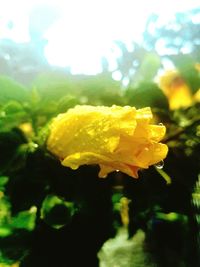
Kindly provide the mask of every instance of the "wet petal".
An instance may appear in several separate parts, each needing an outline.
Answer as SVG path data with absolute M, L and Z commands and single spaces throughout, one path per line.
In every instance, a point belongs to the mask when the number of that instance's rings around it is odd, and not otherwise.
M 160 161 L 167 156 L 167 146 L 163 144 L 158 143 L 163 137 L 165 133 L 165 127 L 161 126 L 151 125 L 152 113 L 149 107 L 137 110 L 133 107 L 126 106 L 122 107 L 117 106 L 107 107 L 101 106 L 97 107 L 91 106 L 77 106 L 63 114 L 58 115 L 53 121 L 51 127 L 51 132 L 47 142 L 47 148 L 55 155 L 59 157 L 63 165 L 75 169 L 84 164 L 100 164 L 100 170 L 99 176 L 104 177 L 112 171 L 119 170 L 135 178 L 139 175 L 137 173 L 140 168 L 145 168 Z

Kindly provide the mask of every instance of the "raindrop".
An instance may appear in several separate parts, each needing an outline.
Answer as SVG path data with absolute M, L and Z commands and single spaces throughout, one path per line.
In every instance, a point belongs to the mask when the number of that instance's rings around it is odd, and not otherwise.
M 160 123 L 157 125 L 162 126 L 163 126 L 163 123 Z
M 154 166 L 158 169 L 162 169 L 164 165 L 164 161 L 162 159 L 161 161 L 155 164 Z
M 93 129 L 89 129 L 91 130 L 88 130 L 88 135 L 90 136 L 94 136 L 95 135 L 95 131 Z

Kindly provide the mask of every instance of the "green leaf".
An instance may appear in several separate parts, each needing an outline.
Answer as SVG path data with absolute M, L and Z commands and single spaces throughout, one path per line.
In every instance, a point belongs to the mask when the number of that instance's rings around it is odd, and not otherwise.
M 147 53 L 144 58 L 138 70 L 137 69 L 136 80 L 145 81 L 152 81 L 156 74 L 158 70 L 161 65 L 161 61 L 159 55 L 154 52 L 150 53 Z
M 4 238 L 12 234 L 12 228 L 9 226 L 1 226 L 0 224 L 0 237 L 3 238 Z
M 5 187 L 5 186 L 7 183 L 9 179 L 9 177 L 5 176 L 0 176 L 0 192 L 3 191 L 4 191 Z
M 52 71 L 48 72 L 42 73 L 41 74 L 37 76 L 37 77 L 32 84 L 33 88 L 37 88 L 37 91 L 40 96 L 42 101 L 57 101 L 57 100 L 71 92 L 74 92 L 75 82 L 72 80 L 74 79 L 72 75 L 66 75 L 65 73 L 53 71 L 51 72 Z
M 11 207 L 10 202 L 8 200 L 5 196 L 4 193 L 0 191 L 0 237 L 4 237 L 10 234 L 11 234 L 12 230 L 9 224 L 9 223 L 11 216 L 11 211 L 10 213 Z
M 31 103 L 32 105 L 36 105 L 41 101 L 41 97 L 37 89 L 38 88 L 33 88 L 30 93 Z
M 8 131 L 0 132 L 0 152 L 1 150 L 0 157 L 0 169 L 1 171 L 8 166 L 13 159 L 16 158 L 17 149 L 18 149 L 20 145 L 24 144 L 26 141 L 21 131 L 17 129 L 12 129 L 14 130 Z
M 58 103 L 58 112 L 61 113 L 65 112 L 70 108 L 74 107 L 75 105 L 79 104 L 79 102 L 77 98 L 78 97 L 76 97 L 72 95 L 66 95 L 68 96 L 64 96 L 63 99 L 62 97 Z
M 22 104 L 17 101 L 11 100 L 9 101 L 4 105 L 2 110 L 7 114 L 17 114 L 15 113 L 20 112 L 24 110 Z
M 43 202 L 41 210 L 41 217 L 46 223 L 55 228 L 58 229 L 67 224 L 71 221 L 71 219 L 75 212 L 75 208 L 74 203 L 65 201 L 62 199 L 54 195 L 48 195 Z
M 188 221 L 188 217 L 185 215 L 178 213 L 172 212 L 166 213 L 160 212 L 156 212 L 156 218 L 159 219 L 164 220 L 169 222 L 173 222 L 180 221 L 184 223 L 187 223 Z
M 37 208 L 34 206 L 27 211 L 24 211 L 20 212 L 14 217 L 12 219 L 11 224 L 12 228 L 17 229 L 24 229 L 30 231 L 31 231 L 35 228 L 35 224 Z
M 168 109 L 168 102 L 166 98 L 162 92 L 157 86 L 157 85 L 151 82 L 141 82 L 137 88 L 128 88 L 127 92 L 126 93 L 127 100 L 129 105 L 134 106 L 137 108 L 147 107 L 148 106 L 152 108 L 154 107 L 157 108 Z
M 8 182 L 9 178 L 10 177 L 4 176 L 0 176 L 0 187 L 3 186 Z
M 156 171 L 162 176 L 163 179 L 164 177 L 165 182 L 166 180 L 167 185 L 171 184 L 172 180 L 170 176 L 164 171 L 161 169 L 155 167 Z
M 13 80 L 8 77 L 4 76 L 0 76 L 0 106 L 6 103 L 11 100 L 15 100 L 20 102 L 23 103 L 26 101 L 27 101 L 28 92 L 26 88 L 25 88 L 20 84 Z
M 196 61 L 194 61 L 193 56 L 189 54 L 186 55 L 180 54 L 177 55 L 172 57 L 173 62 L 177 68 L 180 72 L 180 73 L 190 87 L 193 93 L 197 91 L 200 87 L 200 77 L 199 72 L 195 69 L 195 65 Z
M 43 146 L 45 145 L 48 137 L 49 136 L 50 128 L 49 126 L 51 122 L 48 123 L 44 126 L 39 129 L 37 135 L 34 140 L 35 140 L 38 145 L 42 147 Z
M 5 105 L 4 104 L 0 110 L 0 127 L 1 131 L 9 130 L 20 125 L 22 123 L 26 121 L 30 120 L 30 119 L 27 113 L 24 109 L 21 103 L 13 100 L 9 100 Z

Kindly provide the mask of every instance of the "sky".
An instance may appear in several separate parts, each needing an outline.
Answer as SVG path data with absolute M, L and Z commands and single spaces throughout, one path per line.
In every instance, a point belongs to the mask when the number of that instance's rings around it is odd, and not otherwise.
M 199 1 L 193 0 L 170 0 L 166 1 L 154 0 L 141 0 L 137 1 L 133 0 L 28 0 L 20 0 L 16 1 L 10 0 L 0 0 L 0 38 L 9 38 L 19 43 L 31 41 L 28 29 L 29 15 L 38 13 L 38 18 L 34 22 L 34 27 L 40 31 L 45 30 L 44 37 L 48 42 L 45 48 L 45 54 L 49 64 L 64 67 L 70 67 L 72 73 L 95 74 L 101 71 L 101 61 L 102 57 L 106 57 L 109 61 L 111 70 L 116 68 L 116 57 L 120 56 L 120 51 L 113 42 L 119 40 L 125 42 L 130 50 L 132 41 L 140 42 L 142 39 L 142 34 L 145 26 L 146 20 L 151 13 L 158 13 L 160 16 L 160 23 L 165 24 L 171 19 L 173 19 L 174 13 L 200 6 Z M 52 21 L 51 25 L 47 30 L 47 22 Z M 12 20 L 14 27 L 7 27 Z M 43 6 L 43 10 L 41 12 L 41 6 Z

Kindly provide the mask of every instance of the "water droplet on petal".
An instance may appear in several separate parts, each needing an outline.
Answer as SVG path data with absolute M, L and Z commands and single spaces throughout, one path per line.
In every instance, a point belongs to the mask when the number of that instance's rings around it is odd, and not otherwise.
M 91 130 L 88 130 L 88 135 L 90 136 L 94 136 L 95 135 L 95 131 L 93 129 L 89 129 Z
M 164 161 L 162 159 L 161 161 L 155 164 L 154 166 L 158 169 L 162 169 L 164 165 Z
M 157 125 L 162 126 L 163 126 L 163 123 L 160 123 Z

